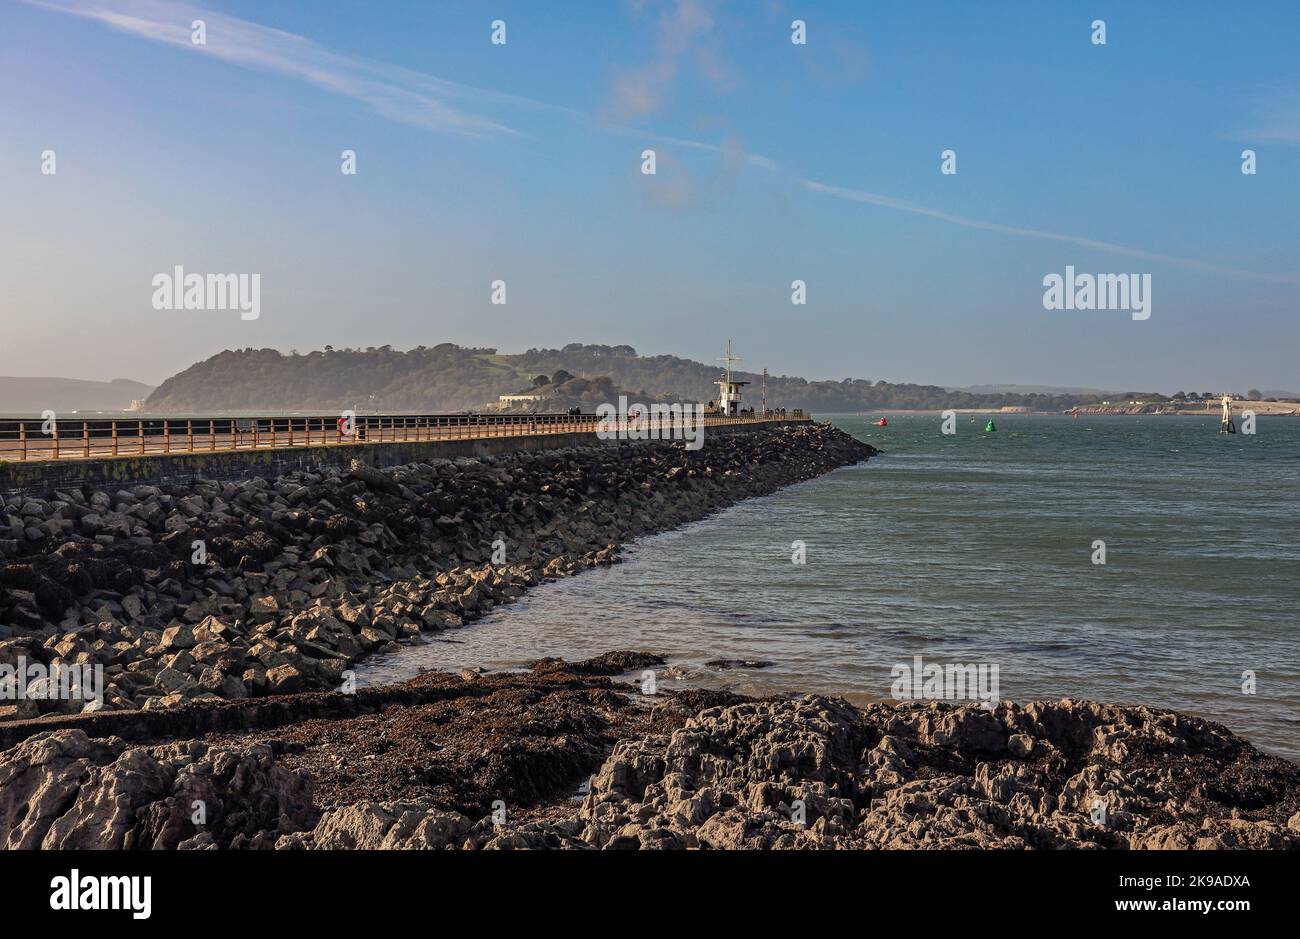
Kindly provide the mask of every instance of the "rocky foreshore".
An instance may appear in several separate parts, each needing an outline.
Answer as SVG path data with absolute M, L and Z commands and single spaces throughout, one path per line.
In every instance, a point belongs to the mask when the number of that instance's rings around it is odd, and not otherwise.
M 237 482 L 135 487 L 117 492 L 62 490 L 47 498 L 13 497 L 0 504 L 0 666 L 103 666 L 103 701 L 84 701 L 53 693 L 51 678 L 35 678 L 0 702 L 0 721 L 95 709 L 151 709 L 340 687 L 349 666 L 369 654 L 391 650 L 427 631 L 460 627 L 539 582 L 615 561 L 620 546 L 630 539 L 698 519 L 728 505 L 866 459 L 877 451 L 829 425 L 804 425 L 712 437 L 701 451 L 663 441 L 417 463 L 381 471 L 354 461 L 351 470 L 331 469 Z
M 1300 766 L 1260 752 L 1218 724 L 1165 710 L 1070 700 L 976 707 L 937 703 L 853 705 L 827 697 L 749 699 L 724 691 L 660 692 L 619 678 L 666 666 L 650 652 L 612 652 L 577 664 L 544 658 L 523 673 L 430 673 L 384 688 L 350 688 L 344 673 L 357 659 L 472 620 L 541 580 L 612 562 L 627 539 L 682 524 L 740 500 L 867 458 L 875 451 L 826 425 L 718 437 L 699 453 L 666 444 L 639 444 L 415 464 L 381 472 L 363 465 L 263 480 L 10 499 L 3 505 L 0 554 L 0 663 L 102 665 L 107 685 L 102 707 L 44 693 L 39 685 L 0 709 L 0 839 L 6 848 L 337 849 L 1225 848 L 1300 848 Z
M 412 702 L 202 737 L 134 743 L 67 728 L 37 734 L 0 754 L 0 838 L 6 848 L 307 849 L 841 849 L 980 848 L 1021 849 L 1300 848 L 1300 766 L 1257 750 L 1216 723 L 1159 709 L 1070 700 L 978 707 L 938 703 L 875 704 L 862 708 L 818 695 L 753 700 L 725 692 L 687 691 L 649 696 L 616 676 L 663 664 L 654 654 L 622 652 L 571 665 L 548 658 L 524 673 L 421 675 L 401 688 Z M 178 723 L 195 704 L 159 716 Z

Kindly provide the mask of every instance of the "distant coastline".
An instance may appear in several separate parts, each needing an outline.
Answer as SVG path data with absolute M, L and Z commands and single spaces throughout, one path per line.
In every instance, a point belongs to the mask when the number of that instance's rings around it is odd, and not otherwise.
M 1220 405 L 1216 403 L 1190 407 L 1158 403 L 1144 404 L 1122 403 L 1102 405 L 1084 405 L 1062 410 L 1037 410 L 1014 406 L 965 408 L 898 408 L 888 407 L 850 412 L 839 412 L 843 416 L 865 417 L 882 414 L 940 414 L 950 409 L 957 414 L 1018 416 L 1174 416 L 1219 417 Z M 1234 400 L 1233 407 L 1235 415 L 1250 410 L 1260 417 L 1300 417 L 1300 402 L 1287 401 L 1273 402 L 1243 400 Z M 813 416 L 835 416 L 830 414 Z

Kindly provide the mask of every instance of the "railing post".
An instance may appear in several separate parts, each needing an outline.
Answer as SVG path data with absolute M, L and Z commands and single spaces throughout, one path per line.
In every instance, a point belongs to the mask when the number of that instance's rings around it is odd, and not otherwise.
M 24 421 L 19 421 L 19 439 L 20 461 L 26 461 L 27 455 L 27 437 L 25 423 Z
M 114 419 L 111 423 L 112 454 L 116 458 L 119 454 L 119 437 L 118 422 Z
M 187 452 L 193 452 L 194 443 L 193 426 L 193 420 L 187 420 L 186 425 L 187 447 Z
M 164 453 L 170 453 L 170 420 L 165 418 L 164 419 L 163 423 L 164 437 Z
M 235 419 L 230 419 L 230 445 L 229 449 L 234 450 L 238 450 L 237 423 Z
M 139 452 L 142 456 L 146 452 L 144 428 L 144 423 L 142 420 L 138 422 L 139 446 Z
M 88 421 L 83 421 L 83 457 L 88 459 L 90 455 L 90 438 Z
M 59 435 L 58 422 L 54 420 L 53 437 L 53 458 L 57 460 L 59 457 Z
M 209 423 L 210 445 L 209 447 L 210 451 L 215 451 L 216 447 L 215 426 L 215 420 L 210 419 Z

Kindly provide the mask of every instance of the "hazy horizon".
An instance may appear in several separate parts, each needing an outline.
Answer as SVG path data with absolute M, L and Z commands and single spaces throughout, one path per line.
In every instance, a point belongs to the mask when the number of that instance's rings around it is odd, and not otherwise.
M 1127 391 L 1153 392 L 1168 395 L 1181 391 L 1202 393 L 1206 390 L 1202 385 L 1194 383 L 1174 389 L 1136 385 L 1106 388 L 1094 386 L 1058 385 L 1042 382 L 1009 382 L 987 381 L 961 385 L 940 381 L 900 379 L 903 383 L 942 387 L 950 390 L 994 393 L 1005 390 L 1020 393 L 1040 392 L 1058 394 L 1123 393 Z M 41 374 L 0 374 L 0 381 L 7 379 L 64 381 L 103 384 L 115 382 L 137 383 L 149 386 L 155 390 L 167 379 L 185 369 L 181 368 L 159 380 L 152 381 L 123 376 L 108 378 L 87 378 L 80 376 Z M 770 376 L 780 378 L 785 377 L 802 378 L 812 381 L 838 381 L 836 377 L 776 372 L 769 367 Z M 1268 386 L 1258 388 L 1267 396 L 1280 391 L 1289 396 L 1300 395 L 1292 389 Z M 765 366 L 749 366 L 742 361 L 735 366 L 737 372 L 758 374 Z M 651 349 L 636 349 L 638 356 L 651 357 L 667 354 Z M 716 360 L 705 357 L 679 356 L 706 365 Z M 324 350 L 308 349 L 289 350 L 280 349 L 281 354 L 288 355 L 292 350 L 302 354 Z M 528 350 L 497 349 L 498 354 L 519 354 Z M 1230 390 L 1243 394 L 1248 390 L 1244 387 L 1232 389 L 1214 389 L 1213 393 Z M 879 380 L 869 375 L 840 376 L 845 378 Z M 548 347 L 558 349 L 569 343 L 564 342 Z M 0 399 L 0 407 L 6 403 Z
M 364 4 L 146 0 L 18 0 L 0 8 L 0 77 L 8 127 L 0 145 L 0 193 L 9 223 L 0 235 L 0 272 L 5 284 L 2 373 L 156 383 L 226 348 L 491 346 L 508 353 L 578 342 L 633 345 L 638 351 L 712 362 L 730 337 L 751 369 L 815 379 L 863 378 L 954 387 L 1009 384 L 1153 391 L 1300 388 L 1300 227 L 1300 74 L 1293 63 L 1300 22 L 1274 3 L 1121 10 L 1093 4 L 932 5 L 638 0 L 573 11 L 504 0 L 489 9 L 469 2 Z M 154 309 L 150 279 L 179 265 L 192 272 L 261 274 L 261 315 Z M 1044 309 L 1043 277 L 1065 271 L 1150 274 L 1153 314 Z M 508 303 L 490 303 L 490 283 L 508 283 Z M 807 305 L 790 303 L 792 281 L 806 281 Z M 790 43 L 794 19 L 806 21 L 807 45 Z M 1243 149 L 1256 151 L 1257 174 L 1241 173 Z M 342 151 L 356 152 L 356 175 L 340 173 Z M 957 174 L 939 172 L 945 149 L 956 151 Z M 1093 44 L 1091 22 L 1106 20 L 1106 45 Z M 645 148 L 656 150 L 656 175 L 641 173 Z M 494 19 L 507 26 L 505 45 L 490 42 Z M 205 21 L 205 45 L 192 43 L 192 20 Z M 56 153 L 57 173 L 41 172 L 46 150 Z

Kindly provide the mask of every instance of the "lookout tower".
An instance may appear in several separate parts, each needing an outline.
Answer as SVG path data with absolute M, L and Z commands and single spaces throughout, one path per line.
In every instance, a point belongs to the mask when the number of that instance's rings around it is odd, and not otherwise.
M 737 416 L 741 409 L 742 394 L 740 389 L 750 382 L 733 380 L 732 373 L 732 363 L 742 360 L 733 354 L 731 343 L 728 339 L 725 355 L 718 360 L 726 363 L 725 376 L 714 382 L 719 388 L 718 409 L 724 416 Z

